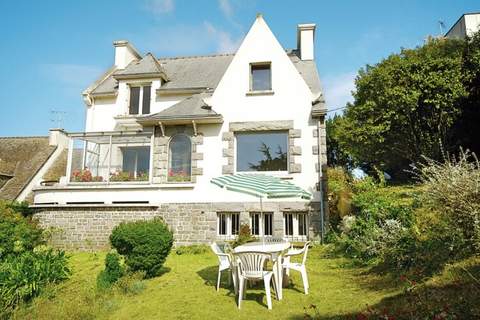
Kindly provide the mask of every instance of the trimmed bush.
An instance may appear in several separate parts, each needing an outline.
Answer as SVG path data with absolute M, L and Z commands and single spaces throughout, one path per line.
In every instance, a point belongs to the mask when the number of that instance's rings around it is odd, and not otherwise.
M 115 252 L 110 252 L 106 255 L 105 262 L 105 269 L 101 271 L 97 278 L 97 287 L 101 289 L 105 289 L 110 287 L 120 279 L 125 273 L 124 268 L 121 263 L 121 258 L 119 254 Z
M 241 224 L 240 227 L 238 236 L 232 244 L 233 249 L 234 248 L 249 242 L 255 241 L 255 238 L 251 235 L 251 230 L 248 224 Z
M 125 263 L 131 271 L 144 271 L 147 277 L 153 277 L 158 275 L 173 245 L 173 234 L 162 220 L 158 219 L 147 221 L 141 221 L 122 223 L 114 228 L 110 237 L 110 242 L 117 252 L 125 257 Z

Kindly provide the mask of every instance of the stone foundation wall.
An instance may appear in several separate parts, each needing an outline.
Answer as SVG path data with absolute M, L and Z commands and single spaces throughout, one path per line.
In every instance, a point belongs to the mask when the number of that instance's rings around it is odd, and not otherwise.
M 250 212 L 260 212 L 260 204 L 252 203 L 171 203 L 158 206 L 141 206 L 129 207 L 107 206 L 73 207 L 55 207 L 37 208 L 34 216 L 43 228 L 51 228 L 53 245 L 67 250 L 85 250 L 109 248 L 109 236 L 114 227 L 123 221 L 148 220 L 159 216 L 168 224 L 174 233 L 175 245 L 185 245 L 199 243 L 205 243 L 222 239 L 217 234 L 217 212 L 231 212 L 239 213 L 241 223 L 249 223 Z M 318 204 L 314 203 L 309 205 L 299 202 L 265 202 L 263 206 L 263 212 L 273 212 L 273 228 L 274 236 L 281 237 L 284 231 L 283 222 L 283 212 L 304 212 L 310 215 L 309 239 L 318 241 L 320 230 Z

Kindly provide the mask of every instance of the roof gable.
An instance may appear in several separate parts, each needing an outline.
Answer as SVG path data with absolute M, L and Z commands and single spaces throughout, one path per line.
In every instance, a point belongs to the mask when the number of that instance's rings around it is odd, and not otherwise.
M 167 81 L 168 77 L 164 69 L 156 59 L 151 53 L 147 53 L 142 59 L 133 61 L 128 65 L 125 69 L 116 71 L 113 75 L 114 78 L 119 79 L 123 79 L 153 77 L 161 77 Z

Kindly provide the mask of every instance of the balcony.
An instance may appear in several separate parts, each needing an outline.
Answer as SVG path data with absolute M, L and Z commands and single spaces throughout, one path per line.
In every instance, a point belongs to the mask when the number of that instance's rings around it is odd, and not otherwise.
M 67 171 L 66 176 L 68 185 L 85 184 L 99 185 L 108 184 L 150 184 L 152 181 L 152 166 L 153 132 L 145 132 L 119 131 L 117 132 L 83 133 L 73 133 L 67 134 L 70 140 L 67 164 Z

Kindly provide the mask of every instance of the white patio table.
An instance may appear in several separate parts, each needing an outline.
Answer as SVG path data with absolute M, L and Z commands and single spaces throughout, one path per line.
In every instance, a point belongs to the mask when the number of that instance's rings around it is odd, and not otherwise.
M 281 258 L 282 258 L 283 254 L 290 246 L 290 242 L 266 243 L 260 241 L 257 242 L 252 242 L 244 244 L 239 246 L 234 249 L 234 253 L 249 252 L 254 251 L 258 252 L 271 253 L 274 260 L 273 263 L 273 271 L 275 276 L 277 299 L 280 300 L 282 299 L 282 288 L 283 274 Z

